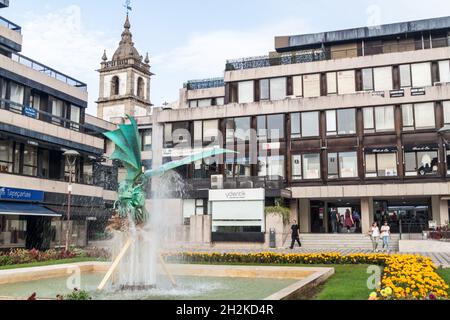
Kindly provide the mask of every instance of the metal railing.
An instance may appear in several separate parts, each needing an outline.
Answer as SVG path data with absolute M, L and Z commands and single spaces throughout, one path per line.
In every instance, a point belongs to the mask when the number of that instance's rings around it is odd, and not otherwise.
M 34 70 L 45 74 L 50 77 L 54 78 L 65 83 L 69 85 L 80 89 L 87 92 L 87 84 L 75 79 L 60 72 L 43 64 L 17 53 L 12 53 L 11 59 L 14 61 Z
M 86 127 L 82 124 L 70 120 L 63 117 L 57 116 L 47 112 L 35 109 L 30 106 L 26 106 L 9 100 L 0 98 L 0 109 L 4 109 L 12 112 L 18 114 L 23 115 L 34 118 L 38 120 L 53 124 L 62 127 L 72 130 L 80 132 L 87 132 Z M 36 116 L 27 115 L 26 112 L 30 110 L 31 109 Z
M 4 26 L 9 29 L 15 31 L 19 33 L 21 33 L 22 28 L 18 25 L 14 23 L 3 17 L 0 17 L 0 25 Z
M 264 56 L 243 58 L 231 60 L 227 60 L 225 70 L 228 71 L 249 69 L 303 63 L 341 58 L 374 55 L 387 53 L 411 51 L 433 48 L 437 48 L 450 46 L 450 37 L 443 37 L 441 38 L 436 38 L 420 40 L 416 40 L 409 43 L 387 43 L 379 45 L 373 45 L 359 46 L 354 48 L 334 50 L 330 48 L 313 49 L 281 54 L 277 56 Z
M 184 86 L 187 90 L 196 90 L 201 89 L 216 88 L 225 86 L 224 82 L 224 78 L 211 78 L 209 79 L 195 80 L 191 80 L 185 83 Z

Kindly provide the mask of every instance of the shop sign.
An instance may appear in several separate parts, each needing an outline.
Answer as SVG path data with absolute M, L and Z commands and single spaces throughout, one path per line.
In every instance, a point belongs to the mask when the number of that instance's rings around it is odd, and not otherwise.
M 265 189 L 231 189 L 229 190 L 209 190 L 209 201 L 244 201 L 265 200 Z
M 43 202 L 44 200 L 44 192 L 35 190 L 16 189 L 14 188 L 0 187 L 0 200 L 22 201 L 37 202 Z
M 37 119 L 38 115 L 38 114 L 37 110 L 33 108 L 28 106 L 24 106 L 23 109 L 23 115 L 24 115 L 31 118 Z
M 367 151 L 365 152 L 374 154 L 379 153 L 392 153 L 397 152 L 397 148 L 395 147 L 377 147 L 375 148 L 369 148 L 365 150 Z

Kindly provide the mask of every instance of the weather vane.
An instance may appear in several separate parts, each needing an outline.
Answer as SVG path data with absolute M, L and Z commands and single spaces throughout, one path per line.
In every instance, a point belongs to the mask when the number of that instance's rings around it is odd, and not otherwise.
M 122 5 L 126 8 L 127 14 L 128 15 L 131 10 L 132 12 L 131 0 L 126 0 L 124 5 Z

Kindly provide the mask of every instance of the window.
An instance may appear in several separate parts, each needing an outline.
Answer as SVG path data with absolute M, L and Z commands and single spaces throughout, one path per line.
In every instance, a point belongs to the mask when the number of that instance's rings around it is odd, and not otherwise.
M 258 116 L 257 119 L 257 134 L 258 140 L 266 140 L 267 138 L 267 131 L 266 116 Z
M 0 173 L 12 173 L 13 171 L 13 142 L 8 140 L 0 139 Z
M 302 156 L 303 162 L 303 179 L 320 179 L 321 174 L 320 173 L 320 154 L 305 154 Z
M 33 93 L 30 97 L 30 104 L 33 108 L 37 110 L 41 110 L 41 96 L 39 94 L 35 93 Z
M 62 124 L 62 120 L 64 112 L 64 102 L 60 100 L 54 98 L 52 101 L 52 115 L 56 117 L 52 117 L 52 123 L 60 125 Z
M 203 107 L 207 107 L 212 106 L 212 99 L 201 99 L 197 101 L 198 105 L 196 105 L 200 108 Z
M 269 100 L 270 98 L 269 84 L 269 80 L 267 79 L 261 79 L 260 82 L 260 100 Z
M 326 74 L 327 82 L 327 94 L 337 94 L 337 73 L 335 72 L 330 72 Z
M 423 87 L 430 86 L 432 85 L 431 72 L 431 63 L 427 62 L 428 63 L 421 63 L 413 64 L 411 65 L 412 81 L 412 86 L 415 87 Z
M 357 152 L 342 152 L 338 153 L 328 153 L 328 179 L 345 178 L 353 178 L 358 177 Z
M 79 107 L 72 105 L 71 104 L 70 119 L 73 123 L 71 123 L 71 129 L 78 130 L 80 129 L 80 126 L 78 124 L 80 123 L 81 111 L 80 107 Z
M 374 79 L 374 87 L 375 91 L 386 91 L 391 90 L 393 89 L 392 68 L 392 67 L 388 66 L 390 67 L 383 67 L 375 68 L 373 69 Z
M 249 103 L 254 102 L 254 82 L 252 81 L 246 81 L 242 82 L 238 82 L 238 103 Z
M 270 100 L 282 100 L 286 98 L 287 88 L 287 81 L 285 77 L 281 78 L 276 78 L 270 79 Z
M 341 135 L 356 134 L 356 116 L 355 109 L 342 109 L 340 110 L 330 110 L 326 112 L 327 122 L 327 135 Z
M 397 176 L 397 155 L 394 151 L 390 153 L 367 153 L 365 156 L 365 164 L 366 176 L 367 178 L 376 177 L 384 177 Z
M 137 96 L 142 99 L 145 99 L 145 82 L 143 78 L 141 77 L 139 77 L 137 83 Z
M 438 163 L 439 165 L 438 156 L 438 152 L 433 150 L 429 150 L 425 151 L 405 151 L 405 176 L 419 176 L 436 175 L 438 172 Z M 427 147 L 425 148 L 411 148 L 414 149 L 420 150 L 429 149 L 438 149 L 436 148 Z
M 320 80 L 321 79 L 320 74 L 313 74 L 309 75 L 305 75 L 303 78 L 303 93 L 305 98 L 310 97 L 318 97 L 321 95 L 321 91 Z
M 243 118 L 226 119 L 226 142 L 234 142 L 234 140 L 249 141 L 250 139 L 250 117 L 241 117 Z
M 434 103 L 422 103 L 412 105 L 410 104 L 402 106 L 403 122 L 403 130 L 405 131 L 436 128 L 435 117 Z
M 147 129 L 142 131 L 142 150 L 145 151 L 151 151 L 152 149 L 152 131 L 151 129 Z
M 337 77 L 338 77 L 337 81 L 338 85 L 338 93 L 341 94 L 350 94 L 355 93 L 355 72 L 354 70 L 350 70 L 348 71 L 342 71 L 338 72 Z
M 387 131 L 391 131 L 395 130 L 394 111 L 394 106 L 383 106 L 385 107 L 365 108 L 363 109 L 364 121 L 364 129 L 365 133 L 382 132 Z
M 450 124 L 450 101 L 444 101 L 443 103 L 444 121 L 445 124 Z
M 165 147 L 171 146 L 173 142 L 172 133 L 172 125 L 171 123 L 167 123 L 165 124 L 164 125 L 164 143 Z
M 442 61 L 439 61 L 439 70 L 440 82 L 450 82 L 450 60 L 446 60 Z
M 220 98 L 216 98 L 216 104 L 217 106 L 221 106 L 225 104 L 224 101 L 224 97 L 218 97 Z
M 274 141 L 278 141 L 284 139 L 285 139 L 285 118 L 283 114 L 278 114 L 276 115 L 268 115 L 267 117 L 267 121 L 268 139 Z
M 294 76 L 293 79 L 293 92 L 294 96 L 298 97 L 302 97 L 303 95 L 303 77 L 301 76 Z
M 24 147 L 23 160 L 23 173 L 24 175 L 33 176 L 37 176 L 37 148 L 34 146 L 29 145 L 25 145 Z
M 362 74 L 363 90 L 366 91 L 370 91 L 374 90 L 373 71 L 373 69 L 371 68 L 365 68 L 367 69 L 362 69 Z
M 189 103 L 189 108 L 196 108 L 197 106 L 198 100 L 190 100 Z
M 213 142 L 218 142 L 219 135 L 218 124 L 218 120 L 205 120 L 207 121 L 203 121 L 203 142 L 208 142 L 206 143 Z
M 41 150 L 39 156 L 40 164 L 41 162 L 40 166 L 39 171 L 40 169 L 39 176 L 39 177 L 46 178 L 50 177 L 49 176 L 50 156 L 50 151 L 48 150 Z M 91 172 L 92 170 L 92 162 L 91 164 Z
M 321 166 L 320 165 L 320 154 L 305 154 L 301 155 L 292 155 L 292 179 L 297 181 L 302 180 L 307 180 L 320 179 L 321 176 L 320 171 Z
M 13 109 L 17 110 L 20 112 L 22 111 L 22 107 L 24 103 L 24 87 L 11 81 L 10 86 L 10 101 L 11 101 L 16 104 L 10 104 L 10 108 Z
M 119 77 L 118 76 L 114 76 L 111 81 L 111 91 L 110 95 L 113 96 L 119 95 L 120 83 Z
M 295 113 L 291 114 L 291 138 L 310 137 L 319 137 L 319 112 L 305 112 L 303 113 Z
M 412 86 L 411 69 L 411 66 L 408 64 L 406 65 L 401 65 L 399 66 L 400 74 L 400 86 L 401 88 L 410 87 Z
M 261 157 L 258 158 L 258 176 L 262 176 L 269 177 L 274 180 L 285 177 L 285 160 L 284 156 L 280 155 L 275 156 Z

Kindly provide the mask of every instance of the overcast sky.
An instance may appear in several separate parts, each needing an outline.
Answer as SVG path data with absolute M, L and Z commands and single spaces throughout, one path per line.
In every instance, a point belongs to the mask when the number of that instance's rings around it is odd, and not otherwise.
M 141 55 L 149 52 L 154 75 L 151 90 L 152 102 L 156 105 L 177 100 L 179 91 L 186 80 L 222 76 L 226 59 L 267 54 L 274 46 L 274 36 L 317 32 L 443 16 L 450 16 L 450 1 L 446 0 L 362 0 L 332 1 L 316 0 L 312 1 L 290 0 L 237 0 L 219 1 L 211 0 L 177 1 L 133 0 L 130 17 L 135 44 Z M 109 59 L 118 45 L 125 17 L 124 0 L 11 0 L 9 8 L 1 10 L 0 15 L 22 26 L 24 38 L 23 54 L 87 83 L 89 92 L 89 113 L 96 115 L 95 101 L 98 96 L 98 68 L 105 48 Z

